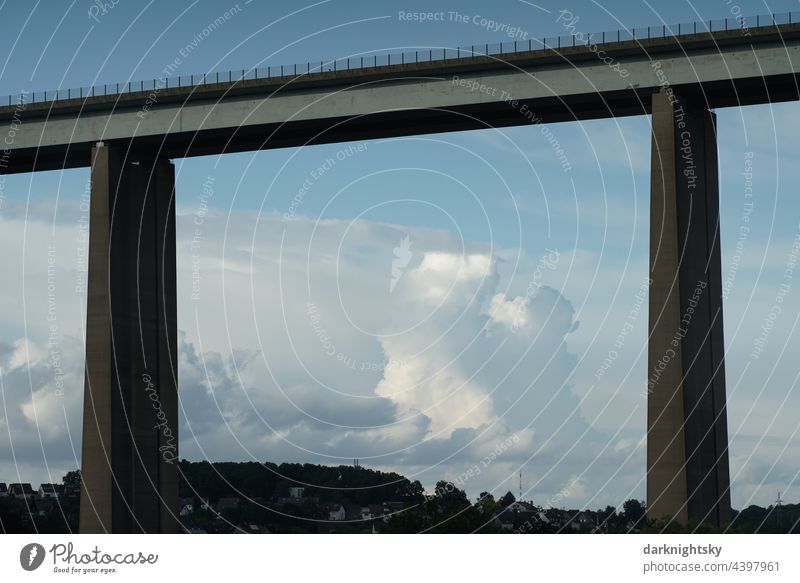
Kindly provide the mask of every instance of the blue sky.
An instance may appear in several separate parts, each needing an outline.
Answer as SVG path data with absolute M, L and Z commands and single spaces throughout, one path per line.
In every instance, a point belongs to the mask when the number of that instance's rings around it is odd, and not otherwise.
M 644 495 L 646 301 L 611 368 L 597 375 L 627 318 L 640 306 L 647 267 L 650 137 L 647 117 L 547 125 L 564 149 L 572 170 L 565 172 L 539 127 L 519 127 L 178 160 L 179 322 L 181 334 L 182 455 L 194 458 L 346 463 L 358 456 L 366 466 L 396 469 L 429 485 L 441 477 L 456 479 L 476 463 L 482 471 L 462 485 L 470 492 L 515 490 L 520 467 L 527 497 L 541 504 L 601 506 Z M 800 308 L 799 289 L 790 290 L 759 358 L 751 354 L 775 300 L 800 219 L 794 188 L 800 178 L 793 156 L 798 127 L 796 103 L 718 110 L 721 183 L 723 276 L 730 284 L 725 317 L 734 506 L 800 499 L 797 370 L 791 355 Z M 0 361 L 4 407 L 0 425 L 0 480 L 48 481 L 79 465 L 84 291 L 77 289 L 81 203 L 89 173 L 86 169 L 5 177 L 0 202 L 0 239 L 7 252 L 0 262 L 8 282 L 0 296 Z M 476 16 L 515 26 L 534 38 L 560 34 L 559 9 L 578 15 L 577 31 L 592 32 L 798 9 L 798 2 L 597 3 L 499 2 L 372 3 L 333 1 L 316 4 L 239 2 L 237 12 L 182 60 L 180 75 L 379 53 L 437 49 L 509 39 L 474 22 Z M 90 19 L 91 2 L 0 2 L 0 94 L 153 79 L 202 29 L 236 3 L 123 1 Z M 57 254 L 57 344 L 65 373 L 65 395 L 55 395 L 52 354 L 48 352 L 47 245 Z M 408 236 L 411 256 L 394 291 L 388 290 L 395 250 Z M 408 22 L 399 13 L 445 12 L 444 21 Z M 284 218 L 304 181 L 311 183 L 290 221 Z M 190 245 L 198 217 L 203 218 L 199 245 Z M 202 276 L 199 299 L 193 298 L 193 274 Z M 451 10 L 467 17 L 465 23 L 450 19 Z M 502 454 L 481 464 L 498 447 Z M 744 197 L 750 179 L 754 198 Z

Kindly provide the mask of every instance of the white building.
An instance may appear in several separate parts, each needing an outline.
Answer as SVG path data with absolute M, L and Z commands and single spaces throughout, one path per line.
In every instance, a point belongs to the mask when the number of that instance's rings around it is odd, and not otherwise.
M 345 520 L 346 516 L 346 512 L 343 505 L 338 505 L 338 508 L 329 512 L 329 520 L 334 521 L 340 521 Z
M 57 499 L 59 496 L 59 487 L 55 484 L 46 484 L 42 483 L 38 491 L 39 497 L 45 499 Z

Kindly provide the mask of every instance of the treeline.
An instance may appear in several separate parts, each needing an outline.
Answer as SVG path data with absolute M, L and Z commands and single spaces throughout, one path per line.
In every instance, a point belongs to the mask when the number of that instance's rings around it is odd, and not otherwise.
M 732 532 L 749 533 L 754 532 L 780 534 L 789 533 L 800 534 L 800 504 L 786 504 L 779 506 L 771 506 L 767 508 L 753 505 L 735 513 L 730 529 Z
M 326 466 L 310 464 L 284 463 L 280 464 L 251 462 L 190 462 L 182 459 L 179 464 L 180 485 L 178 494 L 182 497 L 202 497 L 214 502 L 223 497 L 233 497 L 262 498 L 267 500 L 288 497 L 290 487 L 304 487 L 304 497 L 318 498 L 330 502 L 348 501 L 357 504 L 367 505 L 391 501 L 406 502 L 421 497 L 424 491 L 419 482 L 410 480 L 394 472 L 387 473 L 356 466 Z
M 598 511 L 545 509 L 526 502 L 517 503 L 510 492 L 497 499 L 485 491 L 473 503 L 464 491 L 445 481 L 438 482 L 434 491 L 426 493 L 420 483 L 393 472 L 382 472 L 357 466 L 326 466 L 310 464 L 238 462 L 190 462 L 182 459 L 179 463 L 179 494 L 183 498 L 208 500 L 214 507 L 222 498 L 237 498 L 241 503 L 221 513 L 227 520 L 221 521 L 213 511 L 195 511 L 192 520 L 210 532 L 219 532 L 219 523 L 264 525 L 272 532 L 307 532 L 328 521 L 328 511 L 339 504 L 347 507 L 348 519 L 337 531 L 371 531 L 401 533 L 432 532 L 443 533 L 497 532 L 543 533 L 552 532 L 606 532 L 611 533 L 716 532 L 710 525 L 653 522 L 646 519 L 644 503 L 630 499 L 618 510 L 611 506 Z M 35 496 L 28 500 L 0 496 L 0 533 L 57 533 L 76 532 L 78 525 L 80 473 L 75 470 L 63 478 L 70 494 L 55 501 L 42 501 Z M 732 513 L 732 523 L 722 531 L 732 533 L 800 533 L 800 503 L 765 507 L 753 506 Z M 352 523 L 349 512 L 376 505 L 374 521 Z M 290 498 L 291 487 L 305 488 L 301 499 Z

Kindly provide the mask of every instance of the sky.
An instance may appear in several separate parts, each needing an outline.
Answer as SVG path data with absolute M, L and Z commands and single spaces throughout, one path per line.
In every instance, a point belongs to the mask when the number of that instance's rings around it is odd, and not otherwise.
M 650 140 L 647 116 L 408 137 L 177 160 L 180 453 L 186 459 L 284 461 L 360 465 L 399 472 L 431 488 L 438 479 L 451 479 L 470 494 L 515 492 L 539 505 L 595 508 L 645 496 L 647 286 Z M 569 10 L 580 33 L 798 10 L 798 2 L 526 2 L 394 2 L 174 2 L 0 1 L 0 95 L 151 80 L 190 45 L 177 74 L 185 75 L 379 54 L 421 51 L 565 34 L 559 11 Z M 800 223 L 794 148 L 800 125 L 797 103 L 718 110 L 722 260 L 732 495 L 733 507 L 800 499 L 800 394 L 793 352 L 800 309 L 800 290 L 792 284 L 782 303 L 775 301 Z M 86 293 L 82 261 L 86 251 L 88 169 L 0 177 L 0 271 L 4 279 L 0 300 L 0 481 L 55 482 L 80 463 Z M 233 15 L 200 42 L 193 39 L 228 9 Z M 441 20 L 414 21 L 408 14 L 442 11 Z M 551 136 L 562 146 L 568 165 L 553 152 Z M 759 339 L 766 344 L 761 355 L 752 350 Z

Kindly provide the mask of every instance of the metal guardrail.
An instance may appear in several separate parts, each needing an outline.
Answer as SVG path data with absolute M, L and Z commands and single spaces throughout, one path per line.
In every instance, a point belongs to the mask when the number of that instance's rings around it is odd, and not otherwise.
M 240 70 L 160 78 L 144 81 L 110 84 L 10 95 L 5 99 L 0 98 L 0 105 L 35 104 L 93 97 L 153 92 L 168 89 L 186 87 L 198 87 L 211 84 L 240 82 L 245 80 L 290 79 L 308 75 L 346 70 L 366 70 L 395 65 L 411 64 L 506 55 L 524 52 L 543 51 L 579 46 L 602 46 L 620 42 L 664 38 L 678 38 L 702 33 L 770 28 L 778 25 L 800 23 L 798 11 L 722 19 L 602 32 L 585 35 L 580 33 L 561 36 L 460 47 L 411 51 L 400 53 L 378 54 L 299 64 L 251 68 Z

